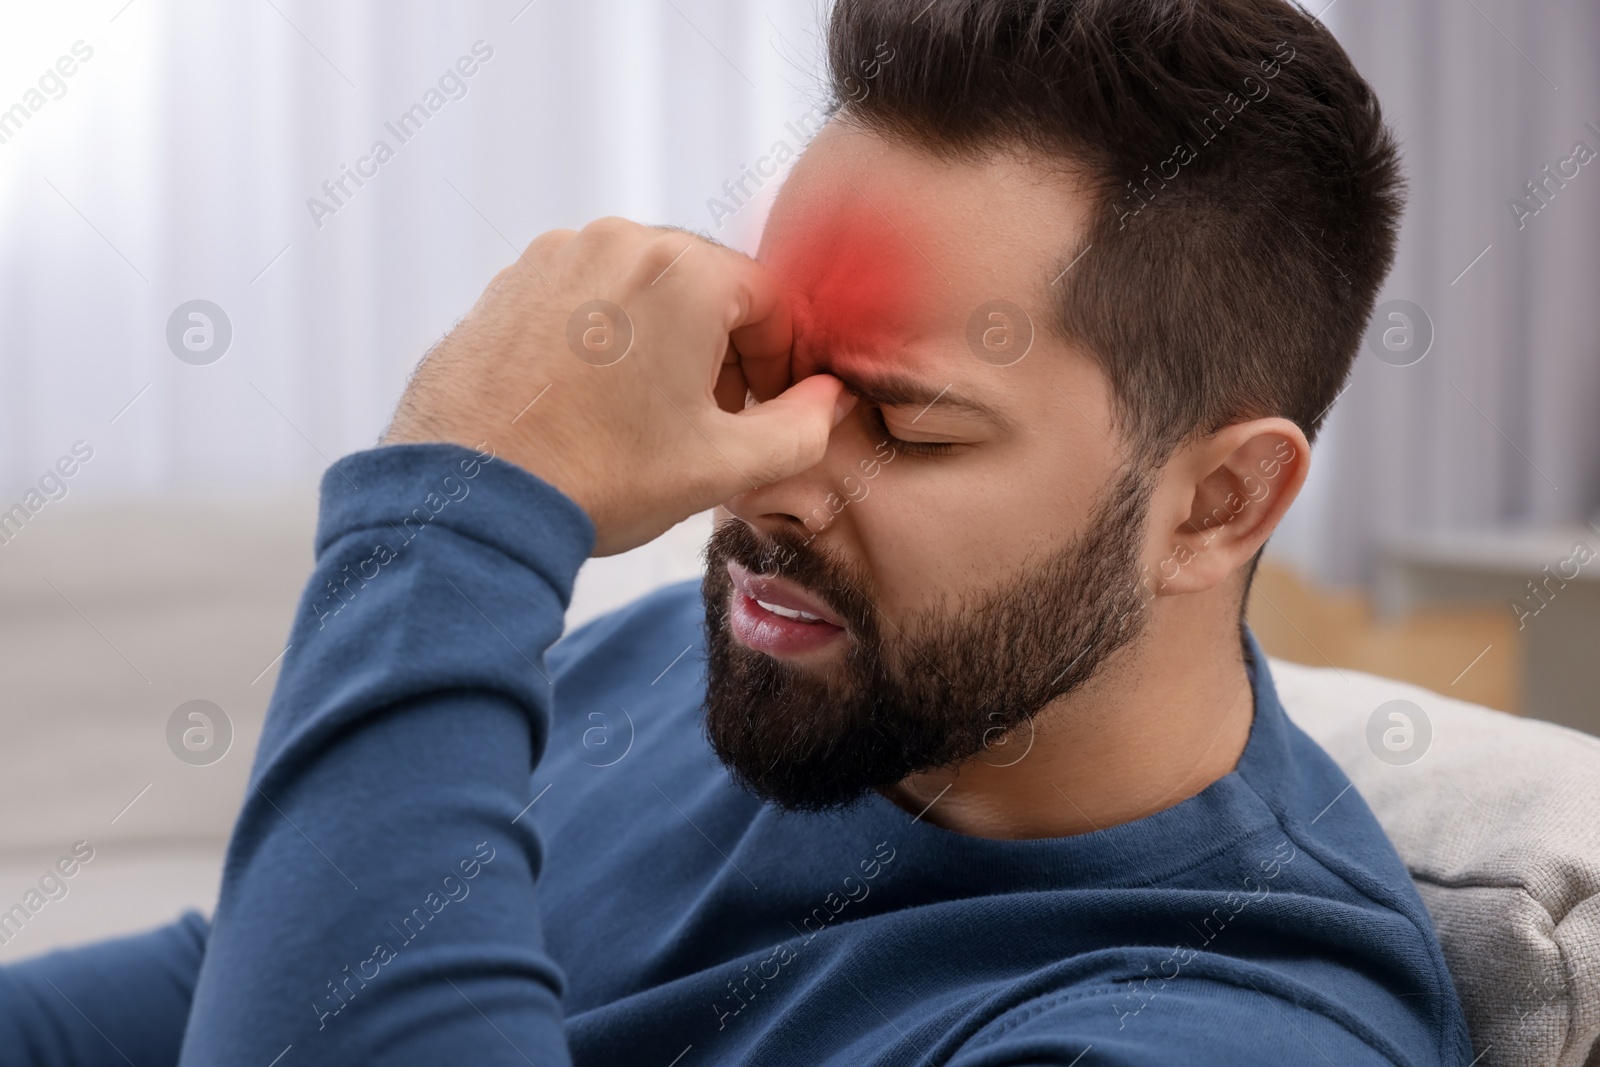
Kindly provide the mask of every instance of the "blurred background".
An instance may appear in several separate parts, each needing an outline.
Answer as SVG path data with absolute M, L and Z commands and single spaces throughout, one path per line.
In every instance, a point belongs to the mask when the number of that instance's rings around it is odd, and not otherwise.
M 95 851 L 68 887 L 16 930 L 0 925 L 0 963 L 61 945 L 166 921 L 187 905 L 207 910 L 310 552 L 317 478 L 334 458 L 373 445 L 412 366 L 534 235 L 611 214 L 690 227 L 753 253 L 777 177 L 734 199 L 726 188 L 780 143 L 797 152 L 818 124 L 823 0 L 473 0 L 451 3 L 147 0 L 0 5 L 0 753 L 0 912 L 21 899 L 48 865 L 83 840 Z M 1374 85 L 1403 144 L 1412 193 L 1399 258 L 1352 379 L 1317 445 L 1310 484 L 1269 550 L 1249 611 L 1269 653 L 1318 666 L 1400 677 L 1463 699 L 1600 733 L 1600 64 L 1600 8 L 1587 0 L 1311 0 Z M 585 565 L 569 625 L 699 570 L 703 515 L 634 553 Z

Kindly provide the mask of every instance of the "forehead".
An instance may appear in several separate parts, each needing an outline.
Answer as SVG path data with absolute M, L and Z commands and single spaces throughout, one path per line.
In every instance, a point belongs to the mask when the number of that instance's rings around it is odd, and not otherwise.
M 922 249 L 942 244 L 921 212 L 909 210 L 904 198 L 843 166 L 817 167 L 786 189 L 798 190 L 785 204 L 776 205 L 766 233 L 767 262 L 782 282 L 794 306 L 797 331 L 815 343 L 868 345 L 904 333 L 922 320 L 933 305 L 930 299 L 945 284 Z
M 1053 280 L 1079 240 L 1086 200 L 1064 176 L 1054 176 L 1017 155 L 999 153 L 977 162 L 949 162 L 835 121 L 814 139 L 777 196 L 757 255 L 777 275 L 795 310 L 795 374 L 803 375 L 841 363 L 926 362 L 936 354 L 975 361 L 966 340 L 972 318 L 997 300 L 1022 308 L 1042 328 Z

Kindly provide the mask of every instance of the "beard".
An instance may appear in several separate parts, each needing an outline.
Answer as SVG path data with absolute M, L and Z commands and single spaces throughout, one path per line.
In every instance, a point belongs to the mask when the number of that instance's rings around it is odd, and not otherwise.
M 744 789 L 787 810 L 822 811 L 847 807 L 914 774 L 957 765 L 993 752 L 999 766 L 1020 760 L 1031 744 L 1033 716 L 1053 700 L 1078 690 L 1145 627 L 1139 556 L 1151 487 L 1143 472 L 1130 469 L 1104 490 L 1081 534 L 1049 559 L 1026 565 L 1000 584 L 947 606 L 946 596 L 896 625 L 878 610 L 870 576 L 864 569 L 821 551 L 791 526 L 760 534 L 742 520 L 726 521 L 716 529 L 706 547 L 707 569 L 702 589 L 706 613 L 708 664 L 704 730 L 718 757 Z M 825 600 L 846 626 L 843 660 L 798 668 L 741 644 L 730 632 L 731 580 L 725 566 L 730 559 L 761 575 L 785 577 Z

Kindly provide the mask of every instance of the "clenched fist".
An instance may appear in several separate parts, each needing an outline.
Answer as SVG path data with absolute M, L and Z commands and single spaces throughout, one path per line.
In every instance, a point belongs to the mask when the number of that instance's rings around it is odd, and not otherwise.
M 790 384 L 791 316 L 775 276 L 753 259 L 688 233 L 605 217 L 577 231 L 557 230 L 536 237 L 520 259 L 500 272 L 469 313 L 423 360 L 404 394 L 382 443 L 448 442 L 490 449 L 550 483 L 583 507 L 597 530 L 596 556 L 612 554 L 643 544 L 681 520 L 750 488 L 781 480 L 822 460 L 831 430 L 855 402 L 838 379 L 821 373 Z

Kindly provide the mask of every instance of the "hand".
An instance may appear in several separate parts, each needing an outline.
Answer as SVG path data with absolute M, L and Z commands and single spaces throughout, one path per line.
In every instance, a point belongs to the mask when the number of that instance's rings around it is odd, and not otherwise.
M 684 232 L 607 217 L 575 231 L 549 231 L 534 240 L 520 259 L 500 272 L 466 317 L 425 357 L 403 395 L 383 444 L 437 441 L 487 448 L 549 482 L 583 508 L 597 528 L 596 555 L 609 555 L 643 544 L 680 521 L 748 489 L 783 479 L 821 461 L 832 429 L 856 401 L 835 377 L 817 374 L 790 385 L 791 317 L 777 279 L 751 258 Z M 746 407 L 747 393 L 761 403 Z

